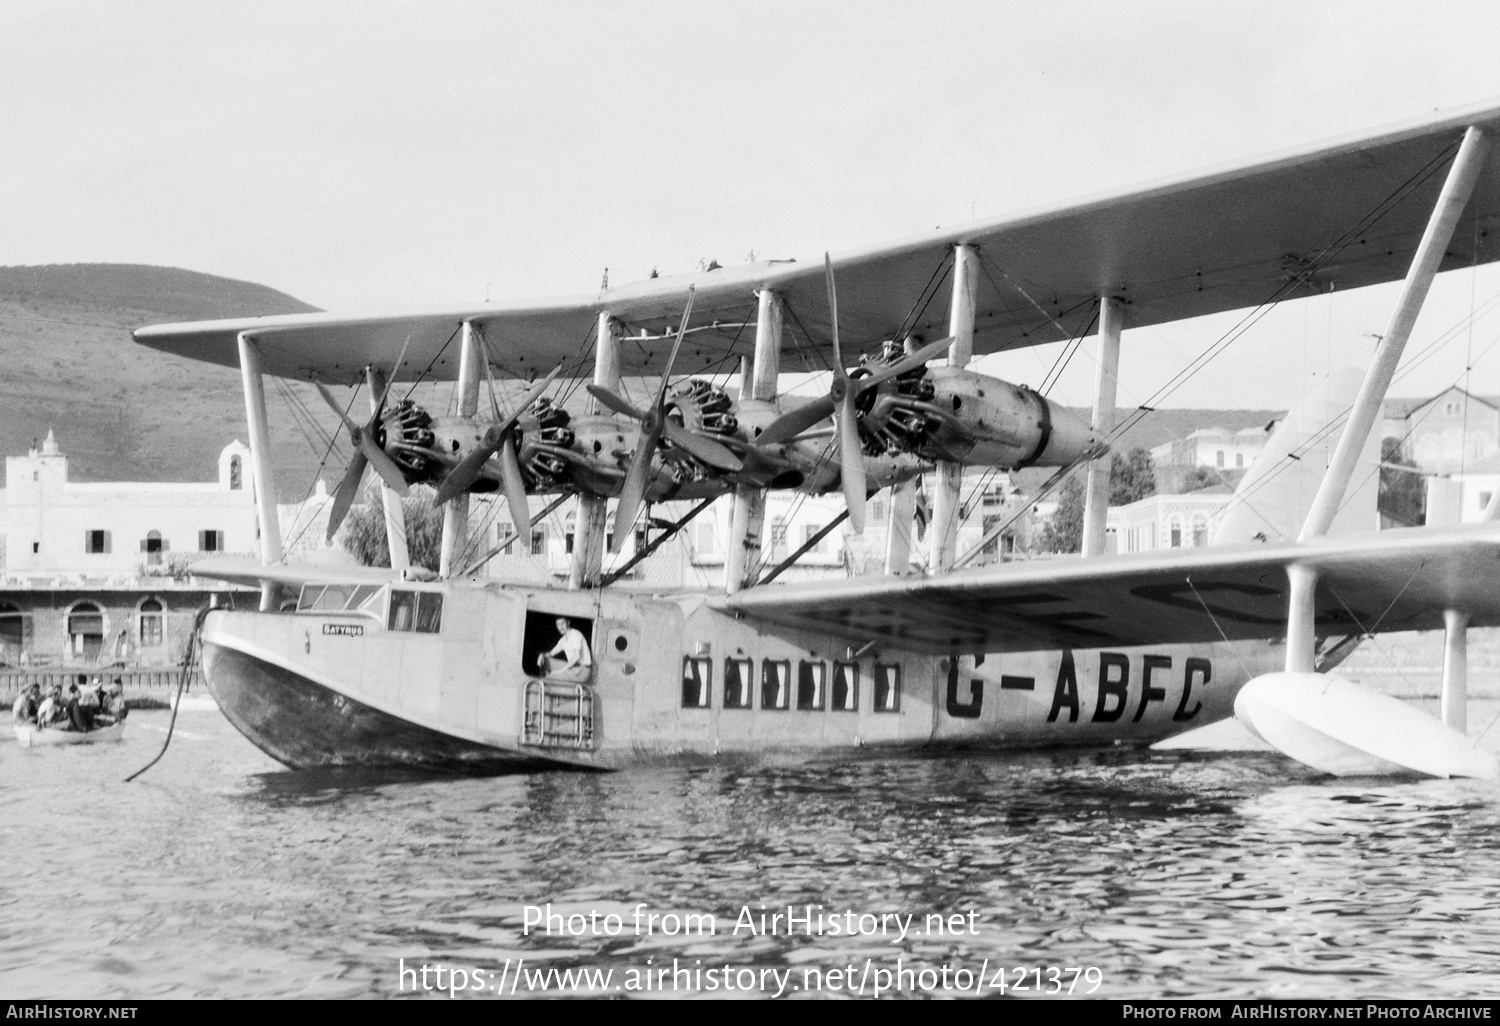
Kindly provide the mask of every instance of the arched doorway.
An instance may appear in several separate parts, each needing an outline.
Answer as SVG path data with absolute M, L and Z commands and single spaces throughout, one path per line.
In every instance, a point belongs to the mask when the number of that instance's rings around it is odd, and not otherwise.
M 69 637 L 69 651 L 73 658 L 90 662 L 97 661 L 103 646 L 104 634 L 102 609 L 90 602 L 80 602 L 71 609 L 67 618 L 67 630 Z

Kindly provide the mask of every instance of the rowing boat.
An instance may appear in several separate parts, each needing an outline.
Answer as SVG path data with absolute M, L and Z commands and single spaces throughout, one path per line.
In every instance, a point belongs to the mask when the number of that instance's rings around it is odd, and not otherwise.
M 125 723 L 122 722 L 85 732 L 48 728 L 38 729 L 34 724 L 24 723 L 14 723 L 15 736 L 22 747 L 92 743 L 118 741 L 122 739 L 125 727 Z

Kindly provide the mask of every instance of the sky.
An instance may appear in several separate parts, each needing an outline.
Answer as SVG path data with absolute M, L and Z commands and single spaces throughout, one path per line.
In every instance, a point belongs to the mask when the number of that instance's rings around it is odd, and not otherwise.
M 175 266 L 266 284 L 331 311 L 573 294 L 614 283 L 757 256 L 816 259 L 821 255 L 1267 153 L 1500 95 L 1500 5 L 1481 2 L 941 2 L 379 2 L 3 2 L 0 19 L 0 265 L 117 261 Z M 1284 409 L 1338 363 L 1364 362 L 1391 309 L 1393 286 L 1285 303 L 1159 405 Z M 1393 395 L 1429 395 L 1454 383 L 1500 395 L 1500 312 L 1468 322 L 1500 289 L 1500 270 L 1442 275 L 1408 348 L 1408 364 L 1431 342 L 1448 340 L 1396 382 Z M 1125 332 L 1120 402 L 1141 402 L 1239 319 L 1226 315 Z M 1057 346 L 986 358 L 979 369 L 1036 386 L 1057 358 Z M 1093 383 L 1088 349 L 1070 362 L 1052 397 L 1086 406 Z

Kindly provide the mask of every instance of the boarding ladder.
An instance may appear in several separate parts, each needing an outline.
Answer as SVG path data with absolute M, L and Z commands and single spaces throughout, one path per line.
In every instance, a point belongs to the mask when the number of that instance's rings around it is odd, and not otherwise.
M 531 746 L 588 750 L 594 747 L 594 700 L 592 690 L 587 684 L 538 679 L 529 679 L 525 688 L 522 743 Z

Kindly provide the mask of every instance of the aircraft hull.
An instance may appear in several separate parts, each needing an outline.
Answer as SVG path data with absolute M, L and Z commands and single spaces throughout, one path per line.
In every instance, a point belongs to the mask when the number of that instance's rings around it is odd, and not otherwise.
M 396 584 L 397 591 L 443 598 L 442 625 L 426 633 L 395 627 L 394 614 L 313 609 L 282 613 L 214 612 L 204 626 L 205 671 L 210 691 L 232 723 L 272 757 L 293 768 L 348 765 L 446 768 L 491 774 L 561 768 L 606 769 L 683 760 L 847 756 L 862 750 L 1004 749 L 1125 743 L 1146 744 L 1231 714 L 1234 694 L 1252 672 L 1268 670 L 1280 651 L 1268 646 L 1168 646 L 1140 650 L 1041 652 L 947 658 L 883 648 L 859 656 L 836 638 L 796 631 L 770 632 L 711 609 L 704 594 L 591 593 L 499 585 Z M 555 617 L 568 616 L 592 640 L 594 665 L 587 685 L 540 681 L 527 667 L 556 640 Z
M 271 757 L 293 769 L 342 766 L 429 768 L 483 774 L 521 773 L 559 767 L 556 761 L 461 738 L 379 710 L 288 668 L 224 644 L 204 642 L 203 656 L 207 684 L 223 713 L 240 732 Z

